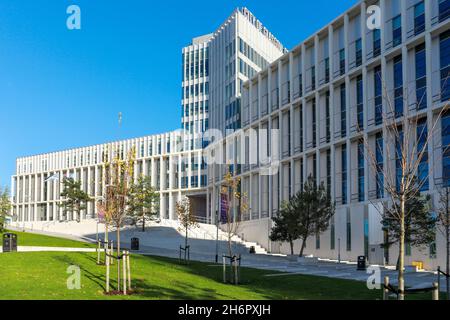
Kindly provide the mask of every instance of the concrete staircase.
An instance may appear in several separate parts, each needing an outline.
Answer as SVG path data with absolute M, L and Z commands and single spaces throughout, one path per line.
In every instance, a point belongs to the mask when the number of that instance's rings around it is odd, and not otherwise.
M 189 231 L 189 237 L 197 239 L 210 240 L 216 240 L 217 236 L 217 226 L 209 224 L 204 224 L 200 223 L 198 228 L 193 229 Z M 235 246 L 236 247 L 240 247 L 240 251 L 248 253 L 251 247 L 255 247 L 255 254 L 267 254 L 267 250 L 255 242 L 249 242 L 244 240 L 240 237 L 235 235 L 231 238 Z M 179 231 L 180 227 L 180 223 L 178 221 L 170 220 L 161 220 L 160 225 L 173 228 Z M 227 241 L 228 237 L 227 233 L 219 228 L 218 235 L 219 241 Z

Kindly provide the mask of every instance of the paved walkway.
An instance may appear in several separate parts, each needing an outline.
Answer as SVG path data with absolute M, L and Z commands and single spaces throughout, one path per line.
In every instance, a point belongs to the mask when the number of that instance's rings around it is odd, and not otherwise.
M 367 282 L 370 275 L 364 271 L 357 271 L 356 264 L 348 262 L 327 261 L 323 260 L 305 259 L 302 262 L 292 261 L 287 257 L 274 255 L 252 255 L 248 253 L 239 246 L 237 251 L 242 255 L 242 266 L 274 271 L 283 272 L 284 274 L 273 273 L 268 275 L 268 277 L 277 277 L 295 274 L 313 275 Z M 183 243 L 183 239 L 176 235 L 176 231 L 172 232 L 167 230 L 156 229 L 151 231 L 153 240 L 157 238 L 152 246 L 140 244 L 140 250 L 134 252 L 139 254 L 175 258 L 179 258 L 179 245 Z M 215 241 L 194 239 L 190 240 L 192 260 L 211 263 L 210 267 L 219 267 L 215 264 Z M 405 274 L 405 281 L 408 287 L 428 287 L 438 280 L 435 272 L 407 272 Z M 389 276 L 392 284 L 396 284 L 397 273 L 393 267 L 379 267 L 380 276 L 377 280 L 382 282 L 385 276 Z M 59 234 L 40 232 L 42 234 L 47 234 L 77 240 L 95 242 L 95 238 L 88 239 L 83 237 L 69 236 L 63 234 Z M 226 253 L 226 243 L 220 240 L 219 245 L 219 263 L 221 263 L 222 253 Z M 129 248 L 130 243 L 126 241 L 121 242 L 121 248 Z M 441 276 L 441 290 L 445 292 L 445 280 Z M 50 248 L 53 249 L 62 249 L 69 252 L 68 248 Z M 121 239 L 129 239 L 128 236 Z M 76 251 L 81 249 L 72 248 Z M 96 249 L 87 249 L 94 251 Z

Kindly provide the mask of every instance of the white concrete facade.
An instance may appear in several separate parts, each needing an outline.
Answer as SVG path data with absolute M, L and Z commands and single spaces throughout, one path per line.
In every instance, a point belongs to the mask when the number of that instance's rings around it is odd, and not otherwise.
M 235 152 L 224 154 L 241 178 L 243 191 L 249 196 L 250 212 L 244 216 L 240 232 L 248 241 L 256 241 L 273 252 L 289 253 L 289 246 L 269 242 L 270 217 L 277 213 L 281 203 L 299 191 L 302 184 L 310 174 L 327 186 L 338 207 L 330 229 L 322 235 L 308 240 L 305 253 L 324 258 L 355 260 L 361 255 L 368 255 L 374 263 L 383 263 L 383 258 L 393 265 L 396 261 L 396 247 L 385 252 L 380 247 L 384 240 L 379 211 L 374 207 L 378 201 L 386 200 L 380 193 L 374 173 L 365 157 L 359 160 L 360 140 L 365 136 L 373 145 L 377 134 L 383 134 L 377 107 L 387 112 L 386 102 L 381 101 L 375 91 L 376 72 L 380 72 L 390 98 L 394 99 L 395 66 L 400 60 L 402 81 L 400 90 L 407 101 L 402 102 L 403 108 L 416 108 L 416 85 L 425 81 L 426 107 L 414 111 L 430 128 L 444 105 L 448 104 L 448 89 L 442 88 L 444 74 L 448 75 L 448 65 L 442 62 L 449 53 L 443 41 L 448 38 L 450 23 L 448 8 L 450 1 L 390 0 L 362 1 L 291 50 L 243 85 L 241 121 L 244 135 L 250 137 L 250 130 L 280 129 L 279 151 L 281 161 L 278 174 L 270 176 L 260 174 L 264 168 L 258 164 L 239 163 Z M 450 176 L 443 157 L 447 132 L 440 120 L 428 148 L 429 188 L 424 192 L 432 196 L 434 206 L 438 205 L 437 189 L 448 183 Z M 423 261 L 428 269 L 445 263 L 445 241 L 437 231 L 435 248 L 411 248 L 406 262 Z M 215 192 L 221 184 L 225 166 L 208 166 L 208 192 L 215 201 L 211 203 L 211 212 L 218 209 L 218 196 Z M 368 9 L 372 4 L 381 8 L 382 24 L 378 34 L 367 27 Z M 420 53 L 425 48 L 424 66 L 426 70 L 421 79 L 418 79 Z M 260 146 L 265 143 L 258 134 L 249 144 Z M 269 157 L 276 151 L 267 146 Z M 244 158 L 249 160 L 248 147 Z M 296 252 L 301 244 L 296 242 Z M 384 159 L 386 164 L 394 160 Z
M 279 172 L 273 176 L 262 175 L 259 165 L 237 164 L 237 159 L 223 155 L 225 163 L 231 160 L 242 179 L 243 191 L 249 195 L 250 209 L 239 233 L 247 240 L 256 242 L 274 252 L 288 252 L 288 246 L 272 243 L 268 239 L 272 216 L 277 213 L 281 203 L 298 191 L 308 175 L 312 174 L 328 187 L 338 207 L 330 229 L 322 235 L 308 240 L 306 253 L 325 258 L 338 258 L 353 260 L 376 247 L 374 260 L 385 258 L 395 264 L 396 248 L 379 253 L 379 246 L 384 240 L 374 203 L 381 200 L 375 177 L 365 159 L 359 162 L 360 138 L 365 137 L 373 142 L 383 129 L 377 119 L 377 107 L 385 107 L 376 93 L 375 74 L 380 72 L 390 94 L 394 99 L 396 90 L 409 97 L 403 108 L 416 106 L 415 95 L 407 95 L 408 91 L 415 92 L 419 83 L 425 83 L 426 107 L 416 111 L 429 126 L 445 103 L 441 85 L 443 72 L 448 72 L 448 66 L 441 65 L 442 57 L 448 53 L 441 50 L 442 42 L 450 27 L 448 8 L 450 0 L 363 0 L 288 52 L 247 9 L 236 9 L 224 23 L 212 34 L 193 39 L 192 43 L 183 49 L 182 110 L 182 127 L 188 131 L 190 141 L 199 140 L 198 134 L 209 127 L 223 131 L 243 128 L 244 132 L 254 129 L 280 129 L 279 153 L 281 160 Z M 138 172 L 149 175 L 161 193 L 161 217 L 174 218 L 174 203 L 182 194 L 193 194 L 206 197 L 205 221 L 214 223 L 218 211 L 219 189 L 226 170 L 225 166 L 203 164 L 203 142 L 190 142 L 180 152 L 166 149 L 170 133 L 112 143 L 114 144 L 135 145 L 138 151 L 145 150 L 138 158 Z M 92 197 L 100 194 L 99 175 L 100 153 L 107 144 L 17 159 L 17 173 L 12 178 L 12 185 L 15 217 L 20 221 L 55 221 L 61 218 L 61 209 L 56 206 L 59 200 L 60 187 L 55 181 L 43 182 L 54 173 L 64 175 L 74 171 Z M 445 137 L 441 123 L 430 141 L 428 168 L 430 175 L 428 192 L 437 206 L 437 190 L 448 181 L 443 153 Z M 425 262 L 427 268 L 443 265 L 444 240 L 437 233 L 436 250 L 411 248 L 407 263 L 417 260 Z M 367 27 L 367 9 L 372 5 L 380 6 L 382 14 L 381 32 L 377 33 Z M 424 74 L 419 77 L 418 59 L 421 50 L 425 50 Z M 395 72 L 401 62 L 401 87 L 395 87 Z M 185 167 L 181 162 L 181 158 L 198 159 L 198 164 Z M 91 203 L 82 218 L 95 217 L 95 208 Z M 177 166 L 168 166 L 169 159 L 179 159 Z M 276 152 L 268 146 L 268 156 Z

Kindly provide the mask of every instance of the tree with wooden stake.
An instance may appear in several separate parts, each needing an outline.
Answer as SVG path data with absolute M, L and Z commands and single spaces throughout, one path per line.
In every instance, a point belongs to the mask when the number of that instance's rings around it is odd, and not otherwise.
M 180 224 L 179 231 L 185 233 L 185 241 L 184 248 L 179 249 L 184 251 L 184 261 L 187 262 L 186 253 L 190 250 L 190 246 L 188 246 L 188 233 L 190 229 L 198 228 L 199 225 L 193 211 L 192 205 L 190 199 L 187 197 L 185 197 L 176 203 L 176 211 Z M 181 256 L 181 251 L 180 254 Z
M 77 222 L 81 222 L 81 214 L 83 210 L 86 210 L 88 201 L 92 200 L 90 196 L 85 192 L 82 189 L 81 181 L 75 181 L 75 179 L 70 177 L 65 177 L 62 182 L 63 186 L 63 190 L 61 193 L 62 203 L 58 206 L 62 207 L 65 213 L 70 212 L 72 213 L 72 219 L 75 214 Z
M 437 211 L 437 227 L 440 233 L 444 236 L 446 243 L 446 287 L 447 299 L 450 300 L 450 247 L 450 185 L 440 190 L 439 208 Z
M 9 215 L 11 208 L 11 204 L 9 196 L 9 192 L 7 188 L 4 188 L 4 189 L 0 187 L 0 233 L 4 232 L 5 225 L 6 221 L 6 217 Z
M 105 198 L 104 200 L 108 215 L 111 222 L 111 226 L 115 228 L 116 232 L 117 249 L 116 250 L 117 254 L 115 258 L 117 261 L 117 291 L 120 292 L 121 269 L 121 265 L 120 261 L 123 256 L 121 256 L 120 232 L 127 214 L 127 198 L 129 194 L 129 189 L 133 182 L 134 173 L 135 149 L 133 146 L 126 155 L 126 158 L 123 157 L 123 149 L 120 153 L 114 149 L 112 153 L 114 156 L 111 162 L 105 165 Z M 109 270 L 109 265 L 107 262 L 107 267 Z
M 279 211 L 278 215 L 272 217 L 272 221 L 275 223 L 271 231 L 270 238 L 271 241 L 288 242 L 290 246 L 290 252 L 292 257 L 294 254 L 294 243 L 300 236 L 300 232 L 298 224 L 299 218 L 298 212 L 297 212 L 292 199 L 289 201 L 283 202 Z
M 141 175 L 136 182 L 133 182 L 129 189 L 128 200 L 127 207 L 128 215 L 134 219 L 134 223 L 138 224 L 140 219 L 142 226 L 142 232 L 145 232 L 145 223 L 147 219 L 152 220 L 159 216 L 159 204 L 160 196 L 156 189 L 152 187 L 151 183 L 151 179 L 147 176 Z
M 238 263 L 240 263 L 240 259 L 233 254 L 233 237 L 238 235 L 240 223 L 242 220 L 242 215 L 249 211 L 247 194 L 241 192 L 241 182 L 239 177 L 234 177 L 232 173 L 229 170 L 224 177 L 224 181 L 221 187 L 221 223 L 225 225 L 225 231 L 227 240 L 228 254 L 228 258 L 230 261 L 230 270 L 232 274 L 234 273 L 234 283 L 238 284 L 239 272 L 238 267 Z M 225 270 L 225 256 L 224 258 L 224 272 Z M 226 282 L 226 277 L 224 277 L 224 282 Z M 233 270 L 234 265 L 234 271 Z
M 360 136 L 360 140 L 364 145 L 364 155 L 371 169 L 371 173 L 375 178 L 379 194 L 377 195 L 378 201 L 374 206 L 382 216 L 390 212 L 390 219 L 395 220 L 398 227 L 398 245 L 399 249 L 398 262 L 398 280 L 399 300 L 404 300 L 405 292 L 404 267 L 406 227 L 406 222 L 410 213 L 407 207 L 408 200 L 427 188 L 430 174 L 423 168 L 428 166 L 428 149 L 431 138 L 434 134 L 442 115 L 448 108 L 448 101 L 439 109 L 433 110 L 433 119 L 425 119 L 423 113 L 416 112 L 426 107 L 428 102 L 426 93 L 419 96 L 419 91 L 414 90 L 414 97 L 410 96 L 406 87 L 396 98 L 392 98 L 386 85 L 382 80 L 381 71 L 376 73 L 376 77 L 381 84 L 381 100 L 375 109 L 376 113 L 374 123 L 380 127 L 379 134 L 382 134 L 382 144 L 376 137 L 362 132 L 363 128 L 357 126 Z M 387 164 L 380 160 L 379 153 L 383 153 L 383 158 L 388 160 Z M 442 83 L 445 86 L 447 80 Z M 416 101 L 412 105 L 411 101 Z

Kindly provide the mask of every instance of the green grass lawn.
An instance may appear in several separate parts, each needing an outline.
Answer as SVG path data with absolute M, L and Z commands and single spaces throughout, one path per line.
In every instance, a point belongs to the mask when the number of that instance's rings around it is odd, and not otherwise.
M 189 265 L 180 265 L 177 260 L 167 258 L 131 255 L 132 286 L 137 289 L 136 294 L 129 296 L 104 296 L 105 284 L 105 266 L 97 266 L 95 253 L 45 252 L 34 252 L 22 253 L 0 253 L 0 299 L 149 299 L 197 299 L 201 300 L 222 299 L 256 300 L 271 299 L 380 299 L 381 290 L 369 291 L 364 282 L 303 275 L 290 275 L 278 277 L 264 277 L 278 272 L 246 268 L 242 268 L 242 285 L 236 286 L 222 283 L 222 267 L 208 263 L 193 262 Z M 19 244 L 24 245 L 71 246 L 84 247 L 86 244 L 73 241 L 37 235 L 19 233 Z M 68 277 L 67 268 L 73 264 L 81 268 L 81 290 L 69 290 L 66 285 Z M 115 279 L 117 265 L 113 265 L 111 270 L 113 275 L 112 282 L 114 288 L 116 284 Z M 428 295 L 414 297 L 430 299 Z
M 263 277 L 267 274 L 275 272 L 246 268 L 242 270 L 243 285 L 235 286 L 221 283 L 222 269 L 211 264 L 194 262 L 187 266 L 178 264 L 177 260 L 158 257 L 148 257 L 134 254 L 131 258 L 132 284 L 139 290 L 138 294 L 126 297 L 120 296 L 107 296 L 103 295 L 105 282 L 105 267 L 96 265 L 96 253 L 78 253 L 35 252 L 31 253 L 10 253 L 0 254 L 0 299 L 206 299 L 369 299 L 376 299 L 380 297 L 380 291 L 368 291 L 364 283 L 360 282 L 319 277 L 297 275 L 278 277 Z M 66 286 L 67 276 L 67 267 L 71 265 L 78 265 L 81 269 L 81 290 L 68 290 Z M 115 264 L 111 270 L 116 270 Z
M 17 234 L 18 240 L 18 246 L 26 246 L 61 247 L 87 248 L 95 247 L 95 244 L 92 244 L 73 240 L 43 235 L 30 233 L 26 232 L 21 232 L 11 231 L 11 233 Z M 0 234 L 1 238 L 2 236 L 1 232 Z

